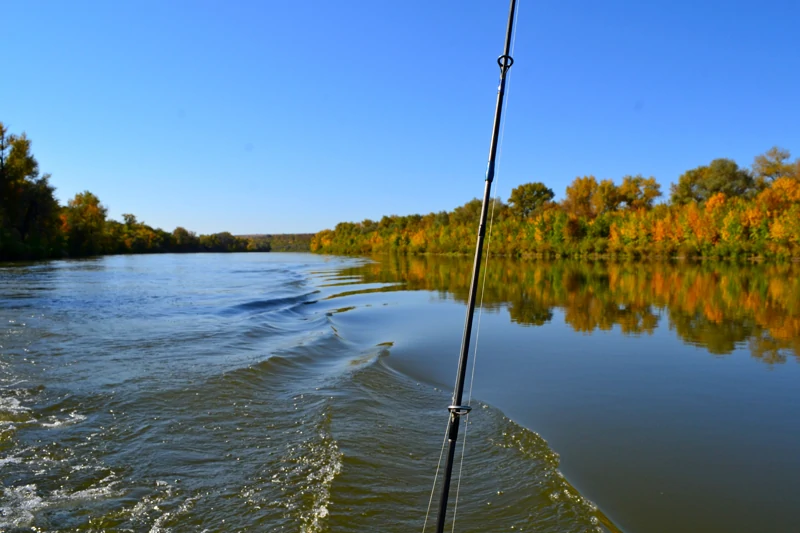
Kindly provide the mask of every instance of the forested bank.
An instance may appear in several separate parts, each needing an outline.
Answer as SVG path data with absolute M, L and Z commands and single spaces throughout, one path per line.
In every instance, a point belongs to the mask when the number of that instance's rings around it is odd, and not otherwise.
M 315 234 L 307 233 L 299 233 L 295 234 L 264 234 L 242 235 L 241 238 L 253 241 L 258 245 L 262 246 L 266 245 L 270 251 L 291 252 L 308 252 L 311 240 Z
M 60 205 L 54 195 L 55 188 L 50 182 L 51 175 L 40 173 L 38 163 L 31 151 L 31 142 L 25 134 L 15 135 L 8 132 L 0 121 L 0 260 L 39 259 L 63 257 L 78 257 L 105 254 L 199 252 L 292 251 L 307 248 L 311 235 L 259 235 L 248 237 L 235 236 L 228 232 L 199 236 L 181 226 L 170 232 L 139 222 L 134 214 L 123 214 L 123 222 L 107 218 L 107 209 L 93 193 L 86 191 L 77 194 L 65 205 Z
M 567 187 L 563 201 L 554 202 L 555 193 L 541 182 L 523 184 L 513 190 L 507 202 L 495 198 L 490 209 L 494 211 L 490 245 L 492 253 L 513 256 L 570 257 L 695 257 L 777 259 L 800 257 L 800 159 L 791 160 L 788 150 L 775 147 L 754 158 L 751 168 L 742 168 L 730 159 L 715 159 L 707 165 L 686 171 L 672 187 L 668 201 L 656 203 L 662 195 L 661 187 L 654 177 L 624 176 L 619 184 L 610 179 L 598 180 L 593 176 L 578 177 Z M 481 202 L 475 199 L 449 212 L 402 216 L 384 216 L 380 221 L 344 222 L 314 235 L 310 250 L 321 253 L 354 254 L 398 253 L 405 254 L 473 254 Z

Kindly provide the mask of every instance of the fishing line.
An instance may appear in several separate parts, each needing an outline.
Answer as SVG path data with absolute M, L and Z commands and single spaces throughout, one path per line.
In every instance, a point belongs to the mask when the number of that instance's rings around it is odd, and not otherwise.
M 473 349 L 473 355 L 470 382 L 468 392 L 468 399 L 466 405 L 471 405 L 472 396 L 478 350 L 484 299 L 493 231 L 493 224 L 496 206 L 498 202 L 496 198 L 492 203 L 486 246 L 486 256 L 484 260 L 483 278 L 480 299 L 475 341 Z M 506 111 L 502 118 L 501 130 L 498 149 L 497 170 L 495 178 L 496 188 L 499 192 L 499 179 L 502 175 L 502 154 L 505 128 L 507 120 L 510 99 L 512 76 L 509 72 L 507 81 L 504 106 Z M 455 525 L 458 508 L 460 490 L 469 424 L 470 413 L 468 412 L 465 416 L 461 455 L 455 496 L 453 518 L 451 531 L 455 533 Z M 514 52 L 517 32 L 515 31 L 512 37 L 511 56 L 514 57 Z M 516 8 L 514 16 L 514 26 L 517 27 L 517 20 L 519 16 L 519 7 L 520 1 Z
M 467 309 L 457 370 L 457 376 L 452 399 L 452 404 L 448 406 L 449 415 L 447 441 L 448 445 L 436 529 L 436 533 L 444 533 L 447 516 L 448 502 L 461 417 L 466 415 L 472 410 L 471 406 L 463 404 L 463 396 L 475 308 L 479 296 L 477 292 L 480 281 L 481 255 L 483 249 L 489 206 L 487 202 L 491 202 L 492 183 L 495 175 L 499 143 L 503 134 L 504 121 L 502 115 L 508 71 L 514 63 L 511 53 L 512 40 L 516 18 L 515 7 L 518 0 L 510 0 L 508 21 L 502 54 L 497 60 L 500 70 L 500 81 L 498 89 L 486 175 L 474 260 L 467 304 Z M 463 472 L 464 453 L 462 448 L 461 468 Z M 475 365 L 474 359 L 472 375 L 474 379 Z M 485 287 L 480 296 L 482 303 Z M 491 218 L 494 219 L 494 205 Z M 458 482 L 460 487 L 461 473 Z
M 438 462 L 434 477 L 433 485 L 428 505 L 422 530 L 422 533 L 426 532 L 425 531 L 431 508 L 434 497 L 436 485 L 438 478 L 439 473 L 447 439 L 448 430 L 449 422 L 446 426 L 441 448 Z

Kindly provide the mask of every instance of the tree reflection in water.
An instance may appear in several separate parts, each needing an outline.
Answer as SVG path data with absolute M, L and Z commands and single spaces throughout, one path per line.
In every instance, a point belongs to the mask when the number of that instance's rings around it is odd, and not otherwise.
M 783 364 L 792 356 L 800 362 L 800 264 L 742 265 L 726 263 L 618 263 L 573 261 L 541 262 L 492 257 L 485 272 L 484 310 L 507 308 L 513 322 L 527 326 L 541 326 L 552 320 L 554 307 L 562 311 L 566 322 L 577 332 L 589 334 L 596 330 L 609 330 L 616 326 L 626 335 L 653 334 L 662 316 L 667 316 L 668 325 L 684 342 L 702 347 L 716 355 L 727 355 L 738 347 L 748 346 L 752 356 L 768 364 Z M 343 270 L 342 275 L 357 276 L 367 283 L 395 283 L 382 290 L 424 290 L 438 292 L 441 297 L 467 302 L 472 261 L 461 257 L 425 256 L 377 257 L 375 262 Z

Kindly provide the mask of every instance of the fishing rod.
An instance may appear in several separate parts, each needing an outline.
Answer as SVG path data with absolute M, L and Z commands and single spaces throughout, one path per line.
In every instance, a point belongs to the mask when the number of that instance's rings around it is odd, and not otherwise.
M 447 433 L 448 445 L 443 482 L 436 529 L 436 533 L 443 533 L 447 511 L 448 500 L 456 443 L 458 436 L 461 416 L 471 412 L 471 406 L 462 405 L 468 355 L 475 305 L 485 230 L 490 200 L 491 186 L 495 172 L 495 166 L 505 89 L 507 72 L 513 64 L 513 58 L 509 55 L 513 31 L 516 0 L 511 0 L 503 55 L 497 59 L 500 70 L 500 76 L 485 184 L 469 295 L 468 304 L 457 374 L 452 403 L 448 408 L 450 414 Z

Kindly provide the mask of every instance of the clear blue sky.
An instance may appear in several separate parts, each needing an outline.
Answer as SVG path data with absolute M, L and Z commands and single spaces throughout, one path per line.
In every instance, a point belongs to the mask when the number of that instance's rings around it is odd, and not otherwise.
M 14 132 L 27 131 L 43 172 L 49 172 L 62 202 L 85 189 L 98 195 L 114 219 L 131 212 L 150 225 L 170 230 L 179 225 L 198 232 L 270 233 L 319 231 L 340 221 L 449 210 L 482 193 L 498 76 L 495 60 L 502 50 L 508 4 L 505 0 L 433 1 L 154 1 L 49 1 L 3 3 L 0 119 Z M 654 175 L 665 189 L 685 170 L 725 156 L 749 167 L 754 156 L 777 144 L 800 156 L 800 1 L 751 1 L 569 2 L 520 0 L 518 33 L 510 84 L 507 121 L 496 191 L 504 200 L 521 182 L 544 181 L 560 197 L 574 177 L 589 174 L 618 181 L 626 174 Z

